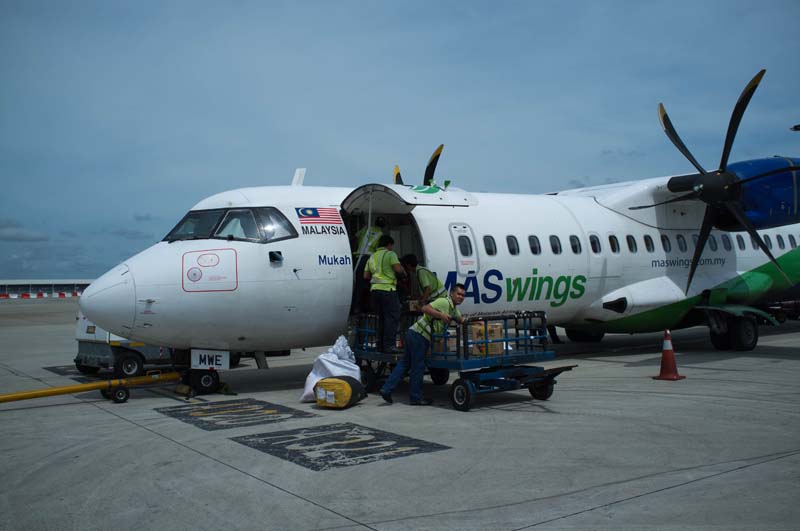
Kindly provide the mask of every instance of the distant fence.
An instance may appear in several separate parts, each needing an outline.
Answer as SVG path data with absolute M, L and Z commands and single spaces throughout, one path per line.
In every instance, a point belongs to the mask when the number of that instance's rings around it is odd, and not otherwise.
M 64 298 L 79 297 L 85 289 L 92 281 L 88 279 L 60 279 L 48 280 L 39 279 L 35 280 L 0 280 L 0 299 L 32 299 L 55 298 Z

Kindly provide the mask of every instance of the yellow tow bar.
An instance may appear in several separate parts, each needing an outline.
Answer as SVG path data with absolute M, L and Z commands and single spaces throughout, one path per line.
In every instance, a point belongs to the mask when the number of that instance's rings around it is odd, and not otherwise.
M 56 387 L 46 389 L 5 394 L 0 395 L 0 403 L 16 401 L 96 390 L 100 390 L 104 397 L 110 398 L 117 402 L 126 402 L 129 396 L 128 387 L 179 380 L 182 376 L 177 372 L 161 373 L 156 371 L 143 376 L 130 378 L 108 380 L 91 383 L 68 386 Z

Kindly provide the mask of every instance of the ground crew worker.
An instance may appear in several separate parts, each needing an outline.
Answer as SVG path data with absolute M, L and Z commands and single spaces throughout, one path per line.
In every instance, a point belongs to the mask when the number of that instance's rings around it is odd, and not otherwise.
M 465 321 L 456 307 L 464 301 L 465 293 L 465 286 L 459 283 L 454 285 L 448 296 L 436 299 L 422 308 L 423 315 L 410 327 L 406 333 L 405 350 L 406 354 L 397 364 L 379 392 L 383 399 L 389 404 L 393 403 L 392 392 L 403 378 L 407 370 L 410 372 L 409 377 L 410 386 L 409 395 L 411 405 L 432 405 L 432 400 L 422 396 L 422 385 L 425 368 L 425 355 L 431 345 L 431 333 L 439 334 L 443 333 L 445 327 L 454 319 L 461 324 Z
M 376 251 L 379 238 L 383 235 L 383 229 L 385 226 L 385 221 L 383 217 L 378 217 L 375 222 L 374 226 L 364 226 L 357 232 L 355 237 L 356 243 L 353 254 L 354 269 L 355 269 L 354 275 L 353 312 L 358 313 L 368 311 L 370 304 L 370 291 L 368 287 L 368 283 L 364 281 L 364 273 L 368 259 Z
M 418 265 L 418 261 L 416 255 L 412 254 L 407 254 L 401 260 L 409 276 L 416 279 L 418 289 L 420 294 L 419 301 L 420 306 L 427 304 L 438 298 L 447 297 L 447 291 L 443 283 L 428 269 L 423 266 Z
M 370 282 L 370 293 L 373 310 L 378 313 L 380 330 L 379 344 L 381 352 L 396 353 L 401 351 L 396 346 L 396 334 L 400 316 L 400 303 L 397 292 L 397 276 L 405 278 L 406 274 L 394 250 L 394 239 L 390 236 L 384 235 L 379 238 L 377 250 L 371 255 L 364 272 L 364 278 Z
M 375 222 L 375 226 L 363 226 L 356 234 L 357 246 L 353 255 L 358 256 L 362 253 L 367 256 L 372 254 L 377 250 L 379 238 L 383 235 L 383 229 L 385 226 L 385 221 L 383 217 L 378 217 Z

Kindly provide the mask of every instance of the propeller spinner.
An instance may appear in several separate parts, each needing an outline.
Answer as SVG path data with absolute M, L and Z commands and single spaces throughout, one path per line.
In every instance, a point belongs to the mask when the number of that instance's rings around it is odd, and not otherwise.
M 659 103 L 659 118 L 666 135 L 676 147 L 700 173 L 672 178 L 667 183 L 668 190 L 674 193 L 689 192 L 683 195 L 652 205 L 630 207 L 631 211 L 660 205 L 689 200 L 699 199 L 707 204 L 697 243 L 690 267 L 686 289 L 687 294 L 709 235 L 719 217 L 731 215 L 748 233 L 791 285 L 789 278 L 774 257 L 746 215 L 740 203 L 742 184 L 782 172 L 798 170 L 800 167 L 791 166 L 769 171 L 746 179 L 741 179 L 735 174 L 727 170 L 729 156 L 740 122 L 749 102 L 765 73 L 763 69 L 755 75 L 742 92 L 731 115 L 721 159 L 719 169 L 709 172 L 700 165 L 679 137 L 663 105 Z

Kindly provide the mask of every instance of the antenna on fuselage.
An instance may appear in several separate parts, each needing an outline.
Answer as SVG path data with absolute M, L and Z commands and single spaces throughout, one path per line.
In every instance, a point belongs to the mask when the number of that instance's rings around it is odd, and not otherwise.
M 302 186 L 306 172 L 306 168 L 296 168 L 291 184 L 293 186 Z

